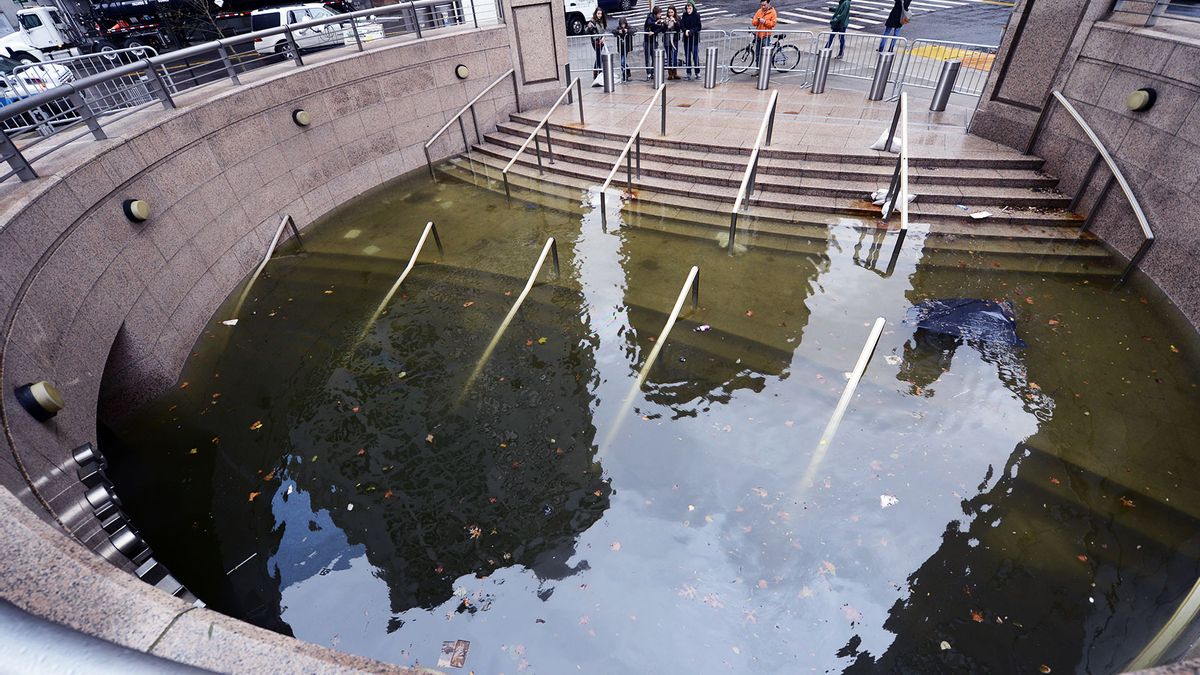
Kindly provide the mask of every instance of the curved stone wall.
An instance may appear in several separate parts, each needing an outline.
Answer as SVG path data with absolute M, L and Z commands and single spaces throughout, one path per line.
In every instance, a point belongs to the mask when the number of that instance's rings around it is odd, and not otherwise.
M 79 142 L 35 164 L 45 179 L 0 185 L 0 308 L 0 374 L 6 451 L 0 454 L 0 507 L 8 514 L 0 524 L 8 553 L 0 594 L 28 611 L 131 647 L 219 670 L 313 672 L 342 667 L 381 671 L 388 667 L 298 642 L 181 602 L 116 569 L 132 565 L 114 549 L 84 500 L 69 450 L 96 438 L 97 420 L 116 419 L 174 382 L 198 335 L 219 304 L 260 261 L 282 215 L 288 214 L 301 228 L 357 194 L 425 164 L 422 144 L 470 99 L 514 64 L 509 27 L 500 26 L 371 49 L 365 53 L 325 53 L 300 69 L 287 64 L 252 73 L 254 81 L 240 86 L 219 83 L 178 95 L 174 111 L 144 111 L 106 127 L 110 140 Z M 44 378 L 58 385 L 67 407 L 48 423 L 37 422 L 15 402 L 14 388 Z M 481 131 L 515 108 L 511 86 L 501 84 L 476 108 Z M 137 225 L 123 216 L 122 203 L 129 198 L 149 200 L 154 214 Z M 462 138 L 455 127 L 430 149 L 435 159 L 461 150 Z M 297 107 L 310 111 L 313 124 L 303 129 L 291 121 Z M 65 532 L 118 567 L 105 563 L 61 534 Z M 460 81 L 453 72 L 459 63 L 469 66 L 470 77 Z

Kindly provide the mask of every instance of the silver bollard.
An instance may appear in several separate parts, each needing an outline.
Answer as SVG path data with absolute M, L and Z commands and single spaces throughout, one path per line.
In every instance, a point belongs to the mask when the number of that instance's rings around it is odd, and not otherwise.
M 606 93 L 613 93 L 615 90 L 615 85 L 616 81 L 614 63 L 614 56 L 611 52 L 603 55 L 602 60 L 603 90 Z
M 947 60 L 943 63 L 930 106 L 930 110 L 939 112 L 945 111 L 960 69 L 961 61 L 957 60 Z
M 765 90 L 769 89 L 770 74 L 771 68 L 771 47 L 765 45 L 761 47 L 759 55 L 759 68 L 757 86 L 757 90 Z
M 868 100 L 875 101 L 882 100 L 884 97 L 895 56 L 895 52 L 882 52 L 877 54 L 877 61 L 874 74 L 868 96 Z
M 811 91 L 814 94 L 820 94 L 825 92 L 826 84 L 832 58 L 832 50 L 829 48 L 823 48 L 818 51 Z
M 719 56 L 718 47 L 713 46 L 706 48 L 706 57 L 704 73 L 704 89 L 714 89 L 716 85 L 717 68 Z
M 656 90 L 662 87 L 665 81 L 665 53 L 664 49 L 660 48 L 655 51 L 654 58 L 654 73 L 653 85 Z

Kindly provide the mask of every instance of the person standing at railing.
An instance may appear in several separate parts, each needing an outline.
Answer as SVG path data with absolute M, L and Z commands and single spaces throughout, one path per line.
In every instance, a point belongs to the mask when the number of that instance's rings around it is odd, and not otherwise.
M 604 36 L 607 32 L 607 19 L 604 10 L 597 6 L 594 12 L 591 20 L 586 24 L 585 33 L 594 36 L 591 41 L 595 54 L 593 73 L 594 78 L 598 77 L 602 68 L 602 52 L 604 45 Z
M 845 45 L 845 35 L 848 25 L 850 13 L 850 6 L 851 0 L 839 0 L 838 5 L 830 11 L 834 13 L 833 14 L 830 21 L 830 25 L 832 33 L 824 48 L 830 48 L 835 37 L 839 39 L 839 49 L 837 55 L 833 58 L 838 59 L 843 58 Z
M 893 51 L 896 41 L 894 37 L 899 35 L 900 29 L 903 25 L 908 23 L 911 17 L 909 10 L 911 0 L 895 0 L 892 9 L 885 23 L 885 29 L 877 52 Z M 892 40 L 888 40 L 889 35 L 893 36 Z
M 665 26 L 664 44 L 666 53 L 666 65 L 668 69 L 668 80 L 680 80 L 677 71 L 679 64 L 679 45 L 681 34 L 680 18 L 676 6 L 670 5 L 667 10 L 664 18 Z
M 617 50 L 620 56 L 620 61 L 623 77 L 623 81 L 627 82 L 631 80 L 631 72 L 627 63 L 627 59 L 633 48 L 633 36 L 634 32 L 626 19 L 622 17 L 613 31 L 617 44 Z
M 648 14 L 644 23 L 643 30 L 646 34 L 644 38 L 644 58 L 647 76 L 647 80 L 653 79 L 654 59 L 659 37 L 665 30 L 664 22 L 661 20 L 662 10 L 661 6 L 654 6 Z
M 695 7 L 694 0 L 687 0 L 681 20 L 681 26 L 683 34 L 683 46 L 685 57 L 685 79 L 700 78 L 699 57 L 699 45 L 702 27 L 701 17 Z
M 770 44 L 771 30 L 777 25 L 777 12 L 771 5 L 770 0 L 760 0 L 760 7 L 752 19 L 752 26 L 756 29 L 754 41 L 754 62 L 756 67 L 758 66 L 762 47 Z

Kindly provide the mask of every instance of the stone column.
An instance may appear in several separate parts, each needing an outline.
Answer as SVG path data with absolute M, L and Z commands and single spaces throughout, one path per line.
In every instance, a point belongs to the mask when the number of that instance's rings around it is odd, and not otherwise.
M 513 62 L 516 72 L 523 110 L 547 106 L 552 103 L 566 85 L 564 67 L 567 61 L 565 10 L 562 0 L 502 0 L 509 34 Z

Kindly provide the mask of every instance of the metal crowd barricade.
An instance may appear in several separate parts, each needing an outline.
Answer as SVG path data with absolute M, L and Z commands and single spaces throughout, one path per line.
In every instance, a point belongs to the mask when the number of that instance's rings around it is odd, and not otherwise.
M 600 35 L 580 35 L 567 37 L 568 61 L 572 78 L 578 76 L 589 86 L 599 72 L 596 63 L 596 51 L 593 40 L 601 39 L 601 47 L 614 55 L 614 63 L 620 76 L 621 56 L 618 38 L 610 32 Z M 653 66 L 653 47 L 650 51 L 650 62 L 646 57 L 646 39 L 649 34 L 639 30 L 632 36 L 632 47 L 626 55 L 625 69 L 629 71 L 631 82 L 645 82 L 649 80 L 649 73 Z M 729 45 L 729 34 L 722 30 L 701 30 L 698 48 L 698 60 L 695 69 L 702 72 L 705 48 L 716 45 L 724 62 L 722 66 L 727 73 Z M 679 42 L 678 67 L 680 77 L 686 77 L 686 57 L 683 37 Z M 662 47 L 663 40 L 660 36 L 654 43 L 654 47 Z M 618 84 L 624 82 L 623 76 L 616 79 Z
M 898 96 L 903 87 L 908 86 L 935 89 L 943 62 L 951 59 L 961 61 L 960 69 L 952 91 L 958 94 L 978 97 L 982 93 L 998 50 L 997 46 L 958 42 L 923 39 L 915 39 L 902 55 L 897 77 L 893 84 L 893 97 Z
M 877 34 L 855 33 L 837 33 L 830 31 L 823 31 L 817 35 L 814 51 L 830 44 L 835 54 L 840 50 L 840 39 L 844 36 L 846 45 L 843 58 L 832 60 L 828 75 L 859 79 L 871 80 L 874 76 L 880 44 L 883 38 Z M 905 37 L 886 37 L 892 50 L 902 59 L 902 54 L 908 50 L 908 42 Z M 897 81 L 899 69 L 893 66 L 893 70 L 889 77 L 889 81 Z
M 778 40 L 781 47 L 792 46 L 796 47 L 799 53 L 794 65 L 789 61 L 785 71 L 776 66 L 773 75 L 795 74 L 801 77 L 804 83 L 808 81 L 808 75 L 812 73 L 815 62 L 815 50 L 816 38 L 812 32 L 807 30 L 777 30 L 771 30 L 773 39 Z M 731 71 L 732 60 L 737 53 L 752 44 L 757 32 L 755 29 L 736 29 L 728 32 L 727 44 L 720 55 L 724 76 L 720 81 L 727 82 L 736 74 Z M 758 77 L 758 68 L 752 65 L 743 73 L 748 77 Z

